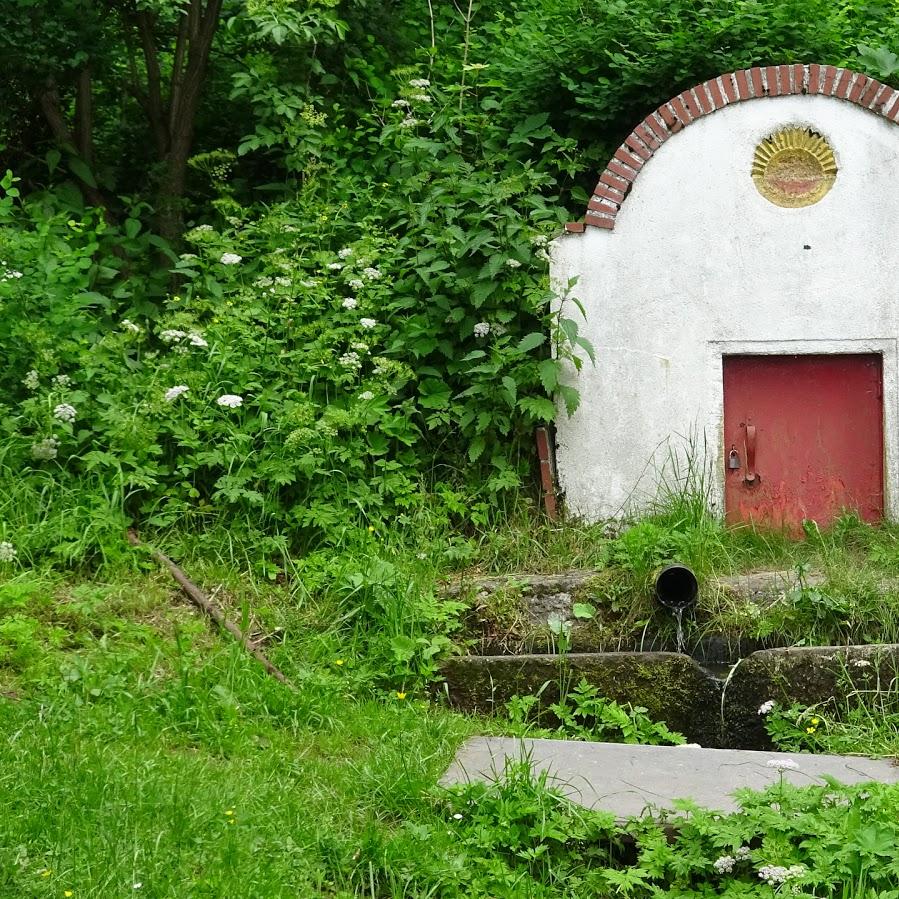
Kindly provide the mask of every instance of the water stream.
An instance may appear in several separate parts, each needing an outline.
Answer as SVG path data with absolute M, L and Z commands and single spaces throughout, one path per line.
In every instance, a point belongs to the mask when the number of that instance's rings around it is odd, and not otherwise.
M 676 623 L 676 651 L 682 654 L 685 650 L 685 638 L 683 622 L 684 607 L 676 607 L 673 611 Z

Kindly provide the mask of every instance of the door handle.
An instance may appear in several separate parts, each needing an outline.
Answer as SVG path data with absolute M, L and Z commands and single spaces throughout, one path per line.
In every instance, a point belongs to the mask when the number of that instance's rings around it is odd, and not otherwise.
M 751 485 L 761 480 L 755 470 L 755 464 L 757 431 L 756 426 L 752 425 L 747 425 L 745 429 L 746 472 L 743 479 L 744 483 Z

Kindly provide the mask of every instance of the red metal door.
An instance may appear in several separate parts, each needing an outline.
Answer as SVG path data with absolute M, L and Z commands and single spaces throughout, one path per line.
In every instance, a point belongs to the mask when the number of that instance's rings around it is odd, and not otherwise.
M 723 358 L 725 503 L 728 522 L 749 522 L 800 533 L 803 519 L 814 519 L 823 529 L 844 510 L 856 510 L 862 519 L 871 523 L 883 517 L 882 361 L 879 355 L 845 355 L 728 356 Z

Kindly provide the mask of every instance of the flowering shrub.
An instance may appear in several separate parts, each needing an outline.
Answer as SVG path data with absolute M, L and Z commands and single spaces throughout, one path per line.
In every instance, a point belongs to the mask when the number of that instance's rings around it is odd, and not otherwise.
M 504 143 L 483 141 L 483 114 L 457 113 L 435 88 L 409 85 L 407 103 L 422 106 L 415 132 L 387 119 L 378 140 L 391 162 L 369 194 L 347 202 L 359 188 L 355 178 L 335 175 L 327 191 L 308 190 L 265 210 L 240 207 L 230 198 L 221 224 L 196 226 L 185 235 L 189 250 L 178 257 L 130 218 L 122 232 L 91 211 L 49 210 L 35 201 L 6 209 L 0 253 L 21 276 L 0 282 L 0 342 L 7 359 L 2 420 L 5 475 L 31 485 L 96 475 L 110 492 L 104 498 L 127 520 L 156 526 L 201 525 L 218 520 L 287 535 L 293 541 L 336 538 L 348 523 L 347 512 L 366 521 L 432 505 L 433 493 L 452 498 L 446 512 L 484 525 L 496 494 L 519 488 L 531 475 L 531 428 L 555 416 L 554 394 L 572 411 L 578 394 L 559 382 L 560 366 L 592 352 L 573 320 L 556 317 L 546 276 L 547 242 L 562 215 L 540 196 L 553 180 L 516 157 L 515 147 L 529 140 L 554 141 L 544 116 L 528 121 Z M 134 255 L 152 247 L 166 254 L 178 289 L 165 295 L 158 270 L 144 274 Z M 34 533 L 16 538 L 29 555 L 42 550 Z M 459 178 L 459 152 L 473 162 Z

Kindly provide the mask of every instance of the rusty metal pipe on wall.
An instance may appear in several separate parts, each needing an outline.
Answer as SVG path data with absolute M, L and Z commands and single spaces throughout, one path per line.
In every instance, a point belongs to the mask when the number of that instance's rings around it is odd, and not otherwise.
M 698 596 L 698 581 L 693 571 L 687 566 L 679 564 L 670 564 L 659 571 L 655 580 L 655 597 L 660 604 L 673 611 L 682 611 L 696 604 Z

